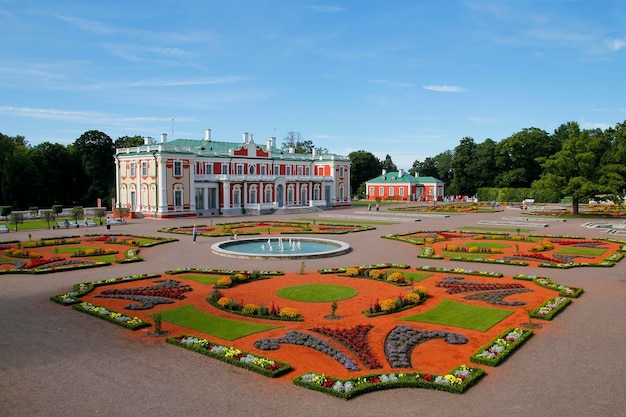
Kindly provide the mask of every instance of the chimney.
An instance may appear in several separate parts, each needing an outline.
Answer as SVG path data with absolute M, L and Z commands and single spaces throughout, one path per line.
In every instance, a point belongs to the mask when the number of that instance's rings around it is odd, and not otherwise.
M 415 173 L 415 177 L 418 178 L 419 176 L 419 172 L 416 171 Z
M 271 136 L 269 139 L 268 137 L 266 144 L 267 142 L 267 151 L 270 151 L 272 147 L 272 143 L 273 143 Z
M 167 141 L 167 133 L 162 133 L 161 136 L 161 143 L 166 143 Z
M 295 148 L 293 147 L 289 147 L 288 152 L 291 153 L 295 153 Z
M 145 137 L 143 138 L 144 144 L 145 145 L 150 145 L 151 143 L 151 138 L 149 137 Z
M 382 169 L 382 175 L 385 175 L 387 173 L 386 169 Z
M 248 143 L 248 132 L 244 132 L 242 136 L 243 136 L 242 139 L 243 139 L 243 143 Z
M 205 138 L 204 140 L 208 142 L 211 141 L 211 129 L 206 129 L 205 132 Z
M 403 169 L 399 169 L 398 175 L 398 179 L 399 178 L 403 177 L 404 173 Z
M 312 157 L 315 158 L 316 154 L 316 148 L 313 148 L 312 151 Z

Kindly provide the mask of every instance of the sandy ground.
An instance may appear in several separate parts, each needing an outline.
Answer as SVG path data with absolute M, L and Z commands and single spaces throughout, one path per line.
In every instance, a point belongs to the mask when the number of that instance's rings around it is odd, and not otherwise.
M 96 269 L 36 276 L 16 275 L 0 276 L 0 362 L 0 416 L 324 416 L 331 415 L 354 416 L 626 416 L 626 385 L 623 381 L 626 368 L 626 260 L 612 268 L 579 268 L 567 270 L 504 266 L 480 268 L 511 274 L 520 273 L 544 275 L 569 285 L 583 287 L 586 292 L 500 367 L 488 369 L 488 375 L 463 395 L 416 389 L 391 390 L 373 393 L 345 401 L 295 386 L 288 380 L 276 381 L 149 338 L 143 339 L 129 335 L 129 331 L 48 301 L 50 296 L 66 292 L 74 283 L 142 272 L 158 272 L 178 267 L 300 270 L 301 261 L 244 260 L 222 257 L 211 253 L 210 246 L 220 239 L 202 237 L 194 244 L 190 236 L 180 236 L 180 242 L 150 248 L 143 252 L 144 262 Z M 378 226 L 376 230 L 339 236 L 338 240 L 348 242 L 354 250 L 339 257 L 305 261 L 307 270 L 346 265 L 384 262 L 399 262 L 417 266 L 425 265 L 468 266 L 449 262 L 417 259 L 415 248 L 404 243 L 380 239 L 381 235 L 403 231 L 428 230 L 450 230 L 466 225 L 476 226 L 479 220 L 496 220 L 520 214 L 519 210 L 507 209 L 499 213 L 442 217 L 415 217 L 421 221 Z M 157 229 L 168 225 L 210 224 L 210 219 L 142 220 L 113 228 L 124 233 L 158 235 Z M 536 229 L 537 233 L 594 237 L 609 237 L 601 230 L 581 227 L 588 220 L 569 220 L 565 222 L 546 222 L 550 226 Z M 29 232 L 33 239 L 77 232 L 41 230 L 11 233 L 0 238 L 27 240 Z M 356 208 L 329 211 L 323 214 L 370 217 L 392 215 L 384 210 L 373 214 Z M 259 217 L 263 220 L 299 219 L 303 215 Z M 213 219 L 215 223 L 241 218 Z

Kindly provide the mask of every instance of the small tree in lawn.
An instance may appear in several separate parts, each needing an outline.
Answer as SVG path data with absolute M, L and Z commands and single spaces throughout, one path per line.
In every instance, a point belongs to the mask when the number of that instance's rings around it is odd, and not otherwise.
M 6 221 L 8 217 L 11 214 L 12 208 L 11 206 L 0 206 L 0 216 L 4 217 L 5 219 Z
M 41 212 L 42 216 L 47 223 L 48 229 L 52 228 L 51 227 L 51 222 L 54 221 L 55 217 L 54 212 L 51 210 L 46 210 Z
M 102 218 L 105 217 L 106 213 L 106 209 L 101 207 L 94 209 L 94 214 L 98 219 L 100 224 L 102 224 Z
M 18 231 L 18 224 L 20 224 L 24 222 L 23 214 L 21 213 L 11 213 L 10 217 L 10 221 L 15 227 L 15 231 Z
M 336 313 L 338 306 L 338 302 L 335 300 L 333 300 L 331 304 L 331 318 L 335 318 L 336 317 Z
M 76 206 L 72 208 L 71 213 L 71 218 L 77 223 L 78 220 L 84 218 L 84 210 L 82 206 Z

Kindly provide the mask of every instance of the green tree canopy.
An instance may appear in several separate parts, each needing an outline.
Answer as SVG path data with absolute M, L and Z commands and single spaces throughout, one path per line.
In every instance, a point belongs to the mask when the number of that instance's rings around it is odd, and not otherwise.
M 357 195 L 360 185 L 380 175 L 382 168 L 382 163 L 372 153 L 362 150 L 350 152 L 349 157 L 351 162 L 350 175 L 351 195 Z

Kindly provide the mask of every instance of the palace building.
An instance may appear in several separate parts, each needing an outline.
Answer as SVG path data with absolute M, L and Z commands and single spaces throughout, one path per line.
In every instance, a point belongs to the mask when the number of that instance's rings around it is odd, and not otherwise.
M 167 134 L 162 134 L 160 144 L 151 138 L 145 138 L 143 146 L 117 149 L 115 154 L 116 172 L 116 200 L 113 207 L 127 208 L 132 216 L 160 218 L 183 217 L 228 216 L 271 213 L 277 210 L 298 207 L 318 207 L 323 208 L 350 206 L 350 157 L 326 153 L 318 154 L 314 151 L 309 154 L 295 153 L 293 149 L 283 150 L 276 147 L 276 139 L 271 136 L 264 145 L 255 144 L 252 133 L 243 133 L 242 142 L 220 142 L 211 140 L 211 130 L 207 128 L 204 138 L 199 140 L 178 139 L 167 142 Z
M 442 181 L 432 177 L 421 177 L 416 174 L 415 176 L 408 174 L 401 169 L 396 172 L 387 172 L 383 170 L 381 175 L 366 182 L 366 188 L 367 200 L 378 201 L 384 200 L 407 201 L 441 201 L 444 196 L 444 184 Z

